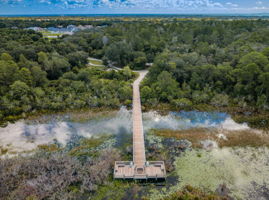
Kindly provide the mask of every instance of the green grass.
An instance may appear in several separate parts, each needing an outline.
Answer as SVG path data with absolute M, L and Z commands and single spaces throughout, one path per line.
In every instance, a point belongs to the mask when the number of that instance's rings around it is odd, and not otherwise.
M 49 38 L 51 37 L 58 36 L 59 37 L 63 35 L 64 34 L 59 33 L 55 33 L 48 31 L 40 31 L 40 34 L 41 32 L 44 38 L 52 39 L 56 39 L 54 38 Z
M 103 65 L 103 62 L 101 60 L 97 60 L 89 58 L 88 61 L 89 59 L 89 64 L 98 65 Z

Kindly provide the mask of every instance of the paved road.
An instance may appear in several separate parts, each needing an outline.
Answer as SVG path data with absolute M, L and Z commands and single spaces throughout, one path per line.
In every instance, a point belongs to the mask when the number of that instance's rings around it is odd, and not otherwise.
M 139 77 L 137 79 L 133 84 L 133 160 L 135 165 L 140 166 L 144 166 L 146 161 L 145 152 L 144 135 L 142 119 L 142 115 L 140 97 L 139 85 L 146 75 L 148 71 L 136 71 L 139 73 Z

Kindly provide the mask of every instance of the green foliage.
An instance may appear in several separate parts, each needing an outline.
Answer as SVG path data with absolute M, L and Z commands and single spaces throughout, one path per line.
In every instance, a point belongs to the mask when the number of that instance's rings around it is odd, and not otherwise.
M 182 109 L 186 108 L 189 109 L 191 108 L 193 104 L 192 103 L 189 99 L 185 98 L 180 98 L 182 99 L 176 99 L 172 101 L 172 104 L 177 108 L 184 108 Z
M 222 107 L 230 105 L 229 104 L 229 96 L 225 94 L 216 94 L 211 100 L 210 104 L 216 106 Z
M 1 57 L 0 64 L 0 85 L 3 86 L 7 86 L 11 84 L 17 79 L 18 74 L 18 67 L 16 63 L 11 59 L 10 59 L 8 54 L 4 54 L 4 52 Z M 4 57 L 8 57 L 8 59 L 6 58 Z
M 268 83 L 269 78 L 267 75 L 269 68 L 266 48 L 262 53 L 252 49 L 250 43 L 244 47 L 236 45 L 242 41 L 238 40 L 231 43 L 229 47 L 224 48 L 219 44 L 210 45 L 209 42 L 200 42 L 192 47 L 193 52 L 189 53 L 184 52 L 178 52 L 174 49 L 166 50 L 162 53 L 156 56 L 153 67 L 150 68 L 150 72 L 147 81 L 144 82 L 142 89 L 147 86 L 151 89 L 150 93 L 157 94 L 158 102 L 171 103 L 177 108 L 184 108 L 185 103 L 181 102 L 180 98 L 184 101 L 187 99 L 196 104 L 206 103 L 218 107 L 224 107 L 236 102 L 240 107 L 243 102 L 254 107 L 258 106 L 261 109 L 268 109 L 269 102 Z M 221 58 L 216 54 L 217 50 L 226 52 L 230 56 Z M 232 55 L 229 48 L 232 47 L 239 50 Z M 150 91 L 142 92 L 142 98 L 147 96 L 145 93 Z M 269 42 L 266 39 L 259 42 L 264 43 Z M 190 108 L 190 104 L 186 102 L 186 108 Z M 170 78 L 166 73 L 170 73 Z M 226 58 L 230 57 L 230 61 Z M 143 102 L 148 103 L 144 99 Z
M 244 56 L 240 59 L 239 64 L 241 66 L 245 66 L 249 64 L 254 63 L 260 67 L 261 68 L 262 68 L 268 64 L 268 60 L 266 56 L 265 56 L 261 53 L 256 52 L 252 52 Z
M 12 19 L 3 21 L 0 30 L 1 37 L 0 58 L 0 118 L 13 119 L 15 114 L 19 116 L 24 113 L 41 110 L 51 110 L 76 109 L 86 107 L 118 107 L 123 104 L 129 105 L 131 100 L 131 83 L 136 76 L 127 65 L 134 69 L 146 69 L 146 63 L 154 63 L 149 69 L 149 73 L 141 88 L 141 99 L 143 104 L 153 106 L 164 104 L 170 104 L 177 108 L 191 108 L 198 105 L 209 104 L 216 106 L 226 106 L 230 104 L 236 104 L 242 107 L 252 106 L 262 109 L 268 109 L 269 103 L 269 74 L 268 48 L 269 42 L 268 21 L 258 20 L 185 20 L 164 18 L 157 20 L 152 19 L 144 20 L 125 19 L 119 18 L 119 23 L 111 22 L 108 18 L 100 21 L 64 19 L 47 21 L 27 20 L 16 21 Z M 43 26 L 65 26 L 71 23 L 76 24 L 92 24 L 107 25 L 91 30 L 81 31 L 69 36 L 60 37 L 54 40 L 43 39 L 42 34 L 31 30 L 15 29 L 10 27 Z M 123 71 L 106 71 L 102 68 L 87 65 L 89 57 L 102 58 L 104 65 L 122 67 Z
M 130 62 L 131 58 L 131 46 L 125 42 L 123 42 L 119 41 L 121 42 L 116 42 L 109 46 L 106 51 L 105 54 L 106 57 L 113 62 L 115 62 L 116 65 L 120 66 L 124 66 L 128 64 Z
M 30 92 L 30 88 L 27 84 L 23 82 L 18 80 L 19 81 L 15 81 L 10 87 L 10 92 L 14 99 L 21 99 L 25 96 L 28 96 Z
M 172 77 L 171 73 L 167 72 L 168 71 L 164 71 L 158 75 L 156 83 L 153 85 L 153 89 L 154 87 L 156 93 L 155 93 L 159 99 L 165 101 L 169 101 L 176 97 L 178 92 L 178 84 L 174 78 Z
M 133 69 L 144 69 L 147 61 L 147 58 L 145 56 L 141 56 L 136 58 L 135 58 L 132 67 L 133 65 Z
M 32 86 L 33 82 L 33 78 L 29 69 L 25 68 L 21 68 L 18 73 L 18 79 L 23 82 L 27 84 L 28 86 Z
M 107 185 L 101 186 L 96 193 L 91 199 L 96 200 L 110 199 L 111 200 L 119 200 L 123 199 L 126 194 L 126 190 L 130 187 L 130 184 L 125 182 L 119 181 L 115 181 L 113 182 L 112 182 Z

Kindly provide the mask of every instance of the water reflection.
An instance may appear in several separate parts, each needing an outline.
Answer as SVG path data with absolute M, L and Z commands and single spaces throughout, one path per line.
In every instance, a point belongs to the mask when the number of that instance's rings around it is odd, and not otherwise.
M 58 143 L 64 146 L 71 140 L 83 137 L 88 138 L 97 134 L 132 134 L 132 112 L 123 107 L 114 115 L 106 116 L 97 119 L 80 122 L 72 122 L 68 116 L 55 116 L 43 123 L 38 123 L 21 121 L 11 124 L 4 128 L 0 128 L 0 148 L 8 149 L 11 152 L 21 152 L 31 150 L 41 144 Z M 180 112 L 172 112 L 166 115 L 162 116 L 156 112 L 148 112 L 143 114 L 144 131 L 146 132 L 151 129 L 166 129 L 179 130 L 200 127 L 211 127 L 232 130 L 241 130 L 250 128 L 245 124 L 236 124 L 228 114 L 219 112 L 202 112 L 192 111 L 190 112 L 182 111 Z

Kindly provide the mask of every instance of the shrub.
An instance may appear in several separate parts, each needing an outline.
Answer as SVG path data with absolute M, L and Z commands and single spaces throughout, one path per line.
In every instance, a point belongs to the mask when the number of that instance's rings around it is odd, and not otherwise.
M 64 153 L 47 154 L 43 153 L 44 154 L 39 153 L 31 157 L 27 157 L 23 158 L 21 157 L 3 160 L 0 163 L 0 199 L 45 199 L 57 196 L 57 199 L 66 199 L 73 192 L 69 188 L 76 185 L 79 189 L 80 193 L 90 193 L 96 190 L 100 184 L 104 184 L 108 178 L 112 171 L 112 166 L 114 165 L 114 161 L 119 159 L 119 155 L 117 151 L 113 150 L 102 151 L 99 157 L 83 163 L 74 157 L 72 157 Z
M 172 104 L 178 108 L 185 108 L 189 109 L 191 108 L 193 104 L 192 105 L 192 101 L 186 98 L 182 98 L 180 99 L 172 100 Z
M 228 106 L 229 102 L 229 96 L 225 94 L 216 94 L 211 100 L 210 104 L 214 106 Z

